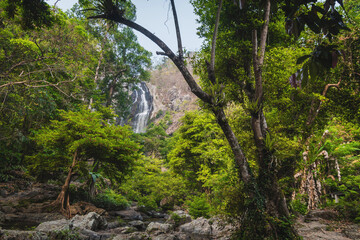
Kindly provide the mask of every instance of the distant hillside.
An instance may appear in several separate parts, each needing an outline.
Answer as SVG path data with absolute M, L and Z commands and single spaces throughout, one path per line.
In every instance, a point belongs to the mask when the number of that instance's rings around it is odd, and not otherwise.
M 151 78 L 149 83 L 147 83 L 148 87 L 153 98 L 153 111 L 151 117 L 152 118 L 168 111 L 171 113 L 172 119 L 172 124 L 167 131 L 169 134 L 174 132 L 180 125 L 179 120 L 184 114 L 186 111 L 195 110 L 198 108 L 196 101 L 197 97 L 193 94 L 185 81 L 183 77 L 174 64 L 170 60 L 166 60 L 163 64 L 158 65 L 151 73 Z M 191 73 L 193 72 L 190 63 L 188 67 Z

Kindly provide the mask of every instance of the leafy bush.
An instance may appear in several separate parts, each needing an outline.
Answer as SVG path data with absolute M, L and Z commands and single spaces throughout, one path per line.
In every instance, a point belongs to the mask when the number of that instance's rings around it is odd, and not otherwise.
M 126 198 L 120 194 L 115 193 L 113 190 L 108 190 L 103 193 L 101 193 L 95 196 L 96 197 L 90 201 L 97 207 L 102 208 L 103 208 L 107 210 L 121 210 L 126 208 L 130 206 L 130 204 Z
M 299 194 L 290 204 L 291 207 L 293 211 L 297 212 L 303 215 L 307 214 L 308 210 L 307 209 L 307 205 L 303 198 L 303 196 L 299 196 Z
M 201 217 L 209 218 L 210 216 L 210 206 L 205 197 L 203 196 L 196 196 L 191 200 L 193 201 L 188 200 L 187 203 L 187 204 L 189 207 L 189 213 L 192 217 L 196 218 Z
M 134 170 L 132 176 L 128 176 L 127 178 L 120 187 L 120 191 L 130 200 L 138 202 L 138 206 L 142 206 L 146 209 L 157 209 L 159 206 L 162 199 L 170 198 L 175 200 L 163 207 L 167 209 L 171 208 L 175 204 L 180 205 L 184 203 L 185 197 L 189 194 L 186 188 L 182 178 L 173 174 L 169 171 L 161 170 L 164 166 L 164 162 L 158 159 L 145 157 L 140 162 L 139 160 L 138 165 Z
M 141 209 L 146 211 L 153 210 L 157 210 L 158 208 L 158 206 L 153 196 L 151 195 L 147 195 L 149 196 L 143 196 L 138 199 L 138 205 Z

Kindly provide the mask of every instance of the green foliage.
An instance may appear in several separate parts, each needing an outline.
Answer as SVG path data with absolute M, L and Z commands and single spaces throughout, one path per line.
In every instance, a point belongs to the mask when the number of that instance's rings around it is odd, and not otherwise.
M 191 200 L 187 200 L 186 203 L 188 206 L 188 210 L 190 215 L 195 218 L 202 217 L 209 218 L 210 216 L 210 206 L 205 196 L 203 195 L 201 196 L 193 196 Z
M 145 81 L 149 80 L 149 73 L 147 70 L 151 65 L 151 53 L 144 49 L 137 41 L 137 37 L 131 28 L 125 27 L 119 27 L 111 21 L 105 23 L 101 20 L 92 20 L 87 22 L 87 30 L 92 33 L 101 45 L 101 52 L 99 53 L 98 70 L 98 74 L 101 78 L 97 77 L 97 83 L 101 93 L 102 101 L 104 100 L 107 106 L 112 106 L 116 114 L 125 119 L 130 115 L 131 100 L 129 95 L 130 89 L 134 82 Z M 91 0 L 82 0 L 72 8 L 73 14 L 77 17 L 86 21 L 87 17 L 91 16 L 93 10 L 98 11 L 103 11 L 108 8 L 111 1 L 107 3 L 103 1 Z M 135 19 L 135 6 L 129 1 L 117 1 L 118 7 L 123 8 L 125 16 L 130 19 Z
M 147 130 L 145 133 L 137 135 L 137 141 L 143 144 L 143 148 L 144 154 L 148 156 L 152 156 L 154 157 L 166 159 L 170 147 L 171 141 L 166 131 L 172 123 L 170 113 L 166 112 L 158 122 L 152 122 L 147 126 Z M 160 116 L 156 117 L 159 118 Z
M 313 137 L 313 144 L 309 144 L 309 156 L 312 160 L 310 163 L 317 161 L 318 167 L 316 170 L 318 178 L 322 180 L 328 195 L 324 196 L 325 206 L 334 208 L 340 212 L 344 218 L 359 222 L 360 207 L 359 209 L 360 193 L 360 176 L 360 153 L 359 132 L 359 128 L 357 124 L 350 123 L 337 119 L 333 119 L 327 128 L 328 130 L 324 137 L 321 133 Z M 320 157 L 319 152 L 326 151 L 330 157 L 325 161 Z M 337 204 L 335 201 L 335 194 L 339 200 Z
M 84 161 L 79 161 L 75 170 L 84 176 L 88 176 L 88 167 L 85 160 L 94 159 L 94 163 L 99 164 L 99 172 L 113 181 L 120 181 L 131 168 L 134 163 L 139 157 L 138 151 L 139 146 L 129 138 L 131 134 L 130 130 L 126 127 L 114 126 L 107 123 L 108 119 L 104 119 L 100 112 L 92 112 L 86 108 L 82 108 L 80 112 L 64 111 L 60 112 L 61 120 L 53 120 L 49 126 L 45 127 L 38 131 L 34 132 L 33 140 L 38 144 L 38 153 L 32 156 L 27 157 L 29 173 L 41 180 L 46 180 L 55 176 L 63 176 L 63 174 L 71 163 L 74 153 L 77 152 L 77 158 Z
M 59 118 L 59 109 L 77 111 L 80 105 L 95 102 L 99 103 L 95 108 L 100 111 L 100 105 L 113 105 L 114 111 L 120 116 L 126 115 L 130 102 L 128 92 L 123 86 L 138 81 L 148 80 L 149 74 L 145 69 L 150 65 L 150 54 L 136 42 L 136 36 L 129 28 L 107 29 L 100 23 L 90 24 L 80 13 L 79 18 L 70 18 L 59 9 L 51 12 L 49 6 L 44 0 L 29 1 L 25 0 L 10 1 L 6 0 L 0 2 L 0 102 L 0 164 L 9 170 L 22 167 L 26 155 L 33 155 L 36 148 L 29 139 L 30 132 L 48 124 L 52 120 Z M 134 6 L 127 2 L 128 14 L 134 16 Z M 44 28 L 51 24 L 53 28 Z M 27 27 L 27 31 L 23 31 L 23 27 Z M 58 173 L 63 171 L 60 166 Z
M 43 26 L 51 27 L 55 20 L 54 14 L 50 10 L 50 6 L 43 0 L 35 0 L 31 1 L 23 0 L 5 0 L 1 2 L 0 7 L 4 9 L 7 16 L 8 17 L 13 19 L 14 17 L 20 23 L 23 29 L 30 29 L 39 28 Z
M 16 21 L 7 18 L 0 9 L 1 18 L 4 25 L 0 30 L 0 63 L 0 97 L 1 101 L 0 110 L 0 149 L 4 149 L 0 154 L 2 165 L 10 169 L 18 165 L 22 165 L 25 155 L 33 153 L 34 147 L 28 137 L 32 129 L 39 129 L 43 124 L 48 124 L 50 120 L 58 117 L 57 109 L 76 109 L 81 97 L 87 98 L 88 93 L 92 91 L 94 85 L 90 82 L 93 80 L 91 70 L 95 63 L 93 57 L 96 50 L 96 44 L 91 37 L 79 35 L 74 29 L 83 26 L 83 23 L 71 20 L 59 13 L 58 20 L 50 30 L 45 28 L 40 31 L 23 31 Z M 83 54 L 84 50 L 89 54 Z
M 167 203 L 163 207 L 166 209 L 170 209 L 175 205 L 182 205 L 184 202 L 186 197 L 189 193 L 184 183 L 180 177 L 174 174 L 166 168 L 164 161 L 155 158 L 143 157 L 135 168 L 132 175 L 126 177 L 125 181 L 123 181 L 120 187 L 120 191 L 130 200 L 138 202 L 138 205 L 148 209 L 156 209 L 160 206 L 160 202 L 164 199 L 167 199 Z
M 306 215 L 307 211 L 308 213 L 307 205 L 304 200 L 305 200 L 303 196 L 301 196 L 297 195 L 297 198 L 291 201 L 290 206 L 292 210 L 303 215 Z
M 125 209 L 130 206 L 130 204 L 125 197 L 121 195 L 110 189 L 96 195 L 91 201 L 96 207 L 102 208 L 108 210 L 121 210 Z
M 207 175 L 206 171 L 209 171 L 212 175 L 225 166 L 230 159 L 231 153 L 229 147 L 225 138 L 224 138 L 220 128 L 216 123 L 214 117 L 208 113 L 204 112 L 188 112 L 182 119 L 182 125 L 179 129 L 174 138 L 174 148 L 168 153 L 169 165 L 173 172 L 183 177 L 186 183 L 190 188 L 200 190 L 204 181 L 202 181 L 200 176 L 204 176 Z M 205 169 L 205 172 L 201 171 Z
M 158 210 L 159 210 L 159 205 L 156 200 L 155 198 L 156 196 L 152 194 L 148 195 L 145 195 L 138 198 L 138 204 L 140 208 L 141 209 L 145 211 Z

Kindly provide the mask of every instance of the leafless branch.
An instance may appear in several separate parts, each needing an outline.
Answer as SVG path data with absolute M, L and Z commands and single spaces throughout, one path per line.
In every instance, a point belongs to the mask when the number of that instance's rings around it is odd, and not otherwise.
M 339 83 L 333 84 L 327 84 L 324 89 L 322 95 L 325 96 L 326 96 L 326 94 L 329 88 L 334 87 L 338 89 L 339 89 L 342 79 L 341 77 L 339 81 L 337 82 Z
M 311 105 L 308 117 L 307 122 L 306 121 L 307 126 L 311 126 L 315 120 L 319 112 L 322 105 L 322 103 L 319 99 L 319 101 L 317 101 L 314 99 L 313 98 Z M 341 77 L 337 84 L 329 84 L 325 85 L 322 95 L 325 97 L 327 92 L 329 88 L 334 87 L 339 89 L 342 80 Z
M 217 12 L 216 18 L 214 31 L 212 40 L 211 55 L 210 68 L 213 72 L 215 68 L 215 57 L 216 41 L 218 33 L 218 29 L 220 17 L 221 10 L 223 1 L 221 0 L 220 1 Z
M 54 7 L 56 7 L 56 4 L 61 0 L 56 0 L 55 4 L 54 2 Z
M 266 42 L 267 37 L 270 18 L 270 0 L 267 0 L 266 3 L 265 10 L 264 23 L 263 28 L 261 33 L 260 46 L 259 63 L 258 63 L 260 67 L 263 65 L 265 52 Z
M 175 6 L 174 0 L 170 0 L 172 8 L 173 15 L 175 24 L 177 39 L 178 46 L 179 58 L 182 59 L 183 59 L 183 50 L 181 37 L 180 30 L 179 26 L 178 19 Z
M 73 82 L 76 80 L 77 76 L 75 76 L 72 80 L 68 80 L 59 82 L 55 84 L 49 82 L 45 80 L 30 81 L 26 80 L 26 81 L 15 82 L 11 82 L 1 85 L 0 84 L 0 89 L 9 86 L 16 85 L 20 85 L 22 84 L 28 87 L 37 88 L 41 87 L 45 87 L 50 86 L 57 87 L 61 85 L 66 83 Z M 47 83 L 44 85 L 31 85 L 33 84 L 42 83 L 40 82 Z
M 138 31 L 143 34 L 156 44 L 164 51 L 164 55 L 168 56 L 174 63 L 182 74 L 185 80 L 188 84 L 192 92 L 198 97 L 205 102 L 211 103 L 211 96 L 202 90 L 188 70 L 181 59 L 175 55 L 169 47 L 160 39 L 152 33 L 143 27 L 138 24 L 134 22 L 124 18 L 122 15 L 118 14 L 107 15 L 105 14 L 89 17 L 91 19 L 97 19 L 99 18 L 111 20 L 125 25 Z
M 11 66 L 5 73 L 0 75 L 1 77 L 5 77 L 9 75 L 14 69 L 25 64 L 35 62 L 41 61 L 47 59 L 56 59 L 54 58 L 40 57 L 31 61 L 28 61 L 24 60 L 17 63 Z
M 164 52 L 162 52 L 156 51 L 156 54 L 159 55 L 168 56 L 169 58 L 169 55 Z

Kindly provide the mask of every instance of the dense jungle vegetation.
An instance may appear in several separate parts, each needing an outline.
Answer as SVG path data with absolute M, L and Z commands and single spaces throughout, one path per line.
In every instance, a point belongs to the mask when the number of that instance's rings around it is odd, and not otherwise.
M 201 51 L 197 52 L 191 61 L 184 59 L 181 41 L 176 54 L 149 35 L 163 50 L 161 54 L 170 58 L 183 74 L 192 91 L 199 99 L 199 110 L 186 113 L 175 133 L 168 136 L 166 131 L 172 120 L 169 113 L 160 114 L 149 122 L 146 133 L 134 134 L 129 127 L 116 124 L 118 118 L 126 116 L 129 111 L 131 89 L 134 83 L 148 80 L 151 73 L 151 54 L 138 44 L 133 29 L 140 30 L 133 23 L 136 19 L 136 7 L 129 1 L 95 0 L 79 0 L 68 13 L 50 7 L 44 0 L 1 0 L 0 8 L 0 182 L 10 182 L 21 175 L 28 180 L 60 184 L 63 188 L 51 206 L 70 216 L 69 206 L 77 201 L 84 200 L 106 209 L 122 209 L 135 202 L 144 209 L 168 211 L 178 207 L 186 209 L 194 217 L 208 217 L 219 214 L 227 216 L 241 224 L 237 239 L 265 239 L 298 239 L 291 223 L 298 213 L 305 214 L 309 209 L 324 208 L 336 209 L 344 219 L 360 222 L 360 22 L 360 0 L 316 1 L 255 1 L 215 1 L 191 0 L 200 25 L 198 32 L 205 40 Z M 185 69 L 191 63 L 200 79 L 197 83 Z M 82 182 L 82 188 L 74 188 L 72 182 Z M 174 12 L 174 1 L 170 1 Z

